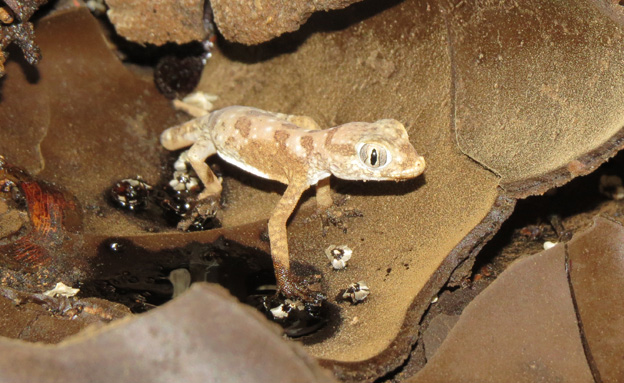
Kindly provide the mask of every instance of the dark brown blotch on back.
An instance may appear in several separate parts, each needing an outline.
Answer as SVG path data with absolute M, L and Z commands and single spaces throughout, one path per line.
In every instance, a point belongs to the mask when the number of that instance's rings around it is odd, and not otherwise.
M 250 132 L 251 120 L 247 117 L 241 117 L 239 118 L 238 118 L 235 124 L 235 129 L 238 130 L 243 138 L 247 138 L 249 136 Z
M 280 145 L 285 146 L 286 141 L 290 136 L 291 135 L 287 132 L 282 130 L 276 130 L 274 134 L 274 137 L 275 141 L 279 143 Z
M 309 155 L 313 152 L 314 148 L 314 141 L 312 137 L 308 136 L 303 136 L 301 139 L 301 145 L 305 150 L 307 155 Z
M 326 147 L 329 147 L 332 143 L 333 136 L 336 134 L 335 130 L 328 130 L 326 135 L 325 144 Z
M 225 143 L 226 147 L 231 147 L 235 148 L 239 145 L 239 141 L 234 138 L 233 136 L 229 136 L 226 140 Z M 242 145 L 242 142 L 241 143 Z
M 332 143 L 333 136 L 336 134 L 336 130 L 328 130 L 327 135 L 325 141 L 325 148 L 333 153 L 341 155 L 346 156 L 352 155 L 354 153 L 354 149 L 352 145 L 340 144 L 336 144 Z

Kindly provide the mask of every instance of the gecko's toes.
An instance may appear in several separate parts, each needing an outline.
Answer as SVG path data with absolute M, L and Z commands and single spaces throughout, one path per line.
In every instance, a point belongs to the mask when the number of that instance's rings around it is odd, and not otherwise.
M 220 226 L 222 216 L 222 212 L 219 201 L 219 197 L 211 196 L 207 198 L 201 198 L 201 194 L 188 215 L 178 223 L 178 229 L 185 231 L 197 231 L 209 229 Z
M 196 198 L 198 202 L 203 201 L 204 201 L 208 202 L 213 201 L 218 204 L 220 200 L 220 195 L 213 192 L 210 190 L 206 189 L 200 193 Z
M 291 298 L 297 298 L 304 302 L 319 305 L 327 298 L 321 291 L 320 279 L 321 279 L 320 275 L 311 276 L 303 279 L 291 274 L 278 289 L 282 295 Z
M 314 333 L 327 323 L 329 314 L 327 307 L 323 304 L 324 296 L 318 292 L 308 301 L 304 300 L 299 297 L 287 297 L 282 293 L 271 295 L 253 295 L 248 298 L 247 302 L 253 305 L 267 316 L 267 318 L 277 323 L 282 326 L 286 335 L 290 337 L 298 337 L 308 335 Z

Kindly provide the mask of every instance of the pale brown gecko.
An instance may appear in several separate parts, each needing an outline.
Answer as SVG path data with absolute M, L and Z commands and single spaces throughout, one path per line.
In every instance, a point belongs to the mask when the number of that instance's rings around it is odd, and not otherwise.
M 168 150 L 175 150 L 189 146 L 188 157 L 190 163 L 206 188 L 197 199 L 219 198 L 222 188 L 217 178 L 205 162 L 207 157 L 216 154 L 226 161 L 257 176 L 281 182 L 288 186 L 269 220 L 268 226 L 271 251 L 278 288 L 285 295 L 310 299 L 309 291 L 299 283 L 290 271 L 290 267 L 286 225 L 302 194 L 312 185 L 316 185 L 316 199 L 319 209 L 329 208 L 332 204 L 329 185 L 330 174 L 345 180 L 406 180 L 420 175 L 425 167 L 425 159 L 419 155 L 411 144 L 404 126 L 398 121 L 391 119 L 380 120 L 373 123 L 353 122 L 323 130 L 309 117 L 274 113 L 243 106 L 231 106 L 165 130 L 160 137 L 161 144 Z

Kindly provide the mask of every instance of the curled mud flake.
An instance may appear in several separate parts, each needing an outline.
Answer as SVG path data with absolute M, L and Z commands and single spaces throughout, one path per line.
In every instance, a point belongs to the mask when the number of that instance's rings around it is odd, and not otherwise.
M 181 98 L 190 93 L 195 89 L 199 81 L 203 67 L 203 63 L 201 57 L 192 57 L 178 58 L 174 56 L 167 56 L 160 60 L 155 69 L 154 78 L 155 83 L 160 92 L 166 97 L 170 99 Z
M 0 255 L 7 261 L 16 263 L 16 266 L 21 266 L 29 268 L 36 266 L 42 266 L 50 263 L 51 258 L 48 251 L 42 246 L 34 241 L 31 236 L 24 236 L 9 244 L 0 246 Z
M 28 203 L 28 209 L 31 220 L 36 230 L 42 235 L 47 236 L 57 234 L 60 230 L 63 223 L 64 211 L 65 207 L 76 208 L 70 201 L 66 201 L 61 194 L 53 191 L 46 191 L 37 182 L 24 182 L 20 184 L 20 188 L 23 192 Z
M 364 281 L 359 281 L 359 282 L 351 284 L 345 291 L 342 296 L 344 300 L 350 300 L 354 304 L 360 303 L 365 300 L 370 293 L 370 289 L 369 288 Z
M 347 263 L 350 259 L 352 255 L 352 249 L 345 245 L 339 245 L 341 246 L 334 245 L 330 245 L 325 251 L 326 256 L 330 261 L 333 268 L 337 270 L 346 268 Z
M 77 204 L 72 197 L 45 183 L 36 181 L 21 169 L 7 163 L 4 159 L 0 159 L 0 198 L 3 198 L 5 203 L 12 204 L 13 211 L 25 210 L 28 220 L 24 222 L 23 227 L 31 227 L 13 242 L 0 246 L 0 255 L 4 261 L 26 267 L 41 266 L 49 263 L 55 253 L 66 255 L 67 251 L 66 246 L 74 246 L 66 239 L 81 228 L 81 217 Z

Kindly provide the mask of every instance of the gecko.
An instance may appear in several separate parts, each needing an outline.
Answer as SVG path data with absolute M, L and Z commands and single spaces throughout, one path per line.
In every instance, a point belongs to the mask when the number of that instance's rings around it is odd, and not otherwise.
M 419 176 L 425 170 L 425 160 L 417 152 L 410 142 L 405 128 L 398 120 L 384 119 L 372 123 L 364 122 L 352 122 L 323 130 L 311 117 L 270 112 L 246 106 L 230 106 L 167 129 L 160 136 L 161 145 L 168 150 L 176 150 L 190 146 L 187 155 L 189 162 L 204 186 L 204 190 L 198 195 L 198 200 L 219 199 L 222 189 L 220 182 L 204 160 L 216 154 L 225 161 L 259 177 L 277 181 L 287 185 L 268 222 L 270 248 L 277 283 L 278 291 L 287 296 L 311 300 L 310 290 L 291 272 L 287 234 L 287 222 L 305 191 L 312 186 L 316 186 L 316 203 L 319 210 L 331 207 L 333 203 L 329 181 L 331 175 L 346 180 L 401 181 Z

